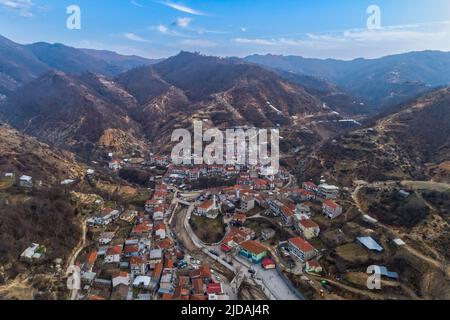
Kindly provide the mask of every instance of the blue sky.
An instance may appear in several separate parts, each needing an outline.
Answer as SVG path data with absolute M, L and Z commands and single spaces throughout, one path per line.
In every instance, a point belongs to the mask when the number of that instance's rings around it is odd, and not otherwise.
M 307 57 L 350 59 L 360 57 L 372 58 L 395 53 L 428 49 L 450 51 L 450 1 L 446 0 L 297 0 L 48 0 L 0 0 L 0 34 L 20 43 L 28 43 L 40 41 L 59 42 L 72 46 L 111 50 L 126 54 L 134 54 L 155 58 L 171 56 L 182 50 L 194 51 L 221 56 L 243 56 L 255 53 L 264 53 L 301 55 Z M 66 25 L 66 7 L 75 4 L 81 8 L 81 30 L 67 30 Z M 367 30 L 368 5 L 377 5 L 381 10 L 381 30 Z

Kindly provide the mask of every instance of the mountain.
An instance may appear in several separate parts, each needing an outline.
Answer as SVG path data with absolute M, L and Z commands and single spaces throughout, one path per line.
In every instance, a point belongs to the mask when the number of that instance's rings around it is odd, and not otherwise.
M 124 72 L 140 66 L 147 65 L 155 64 L 164 60 L 162 59 L 149 59 L 141 57 L 134 55 L 122 55 L 112 51 L 105 50 L 83 49 L 79 50 L 93 57 L 104 61 L 113 66 L 117 66 L 118 69 L 121 69 L 121 72 Z
M 2 112 L 6 120 L 16 128 L 26 133 L 37 137 L 44 142 L 75 151 L 85 156 L 94 155 L 99 146 L 111 151 L 124 153 L 146 149 L 142 136 L 139 124 L 132 120 L 128 114 L 136 103 L 133 97 L 103 76 L 91 74 L 87 74 L 80 76 L 69 75 L 59 71 L 52 71 L 25 85 L 11 95 L 3 107 Z
M 14 42 L 4 37 L 0 36 L 0 96 L 9 94 L 20 86 L 42 75 L 52 69 L 58 70 L 68 73 L 74 73 L 79 74 L 87 72 L 91 72 L 111 76 L 117 75 L 121 73 L 136 67 L 155 63 L 161 60 L 147 59 L 135 56 L 126 56 L 108 51 L 102 51 L 87 49 L 78 49 L 60 44 L 52 44 L 41 42 L 28 45 L 22 45 Z
M 0 172 L 12 172 L 24 174 L 32 176 L 36 181 L 41 180 L 45 184 L 58 183 L 64 179 L 77 179 L 83 176 L 85 171 L 82 166 L 78 165 L 75 160 L 75 155 L 67 152 L 56 150 L 32 137 L 22 134 L 5 124 L 0 123 L 0 151 L 2 155 L 2 159 L 0 162 Z
M 0 94 L 9 94 L 21 85 L 37 77 L 47 71 L 49 68 L 46 64 L 41 61 L 29 50 L 25 47 L 0 36 Z
M 280 76 L 289 81 L 304 87 L 307 92 L 319 98 L 324 102 L 332 109 L 345 115 L 352 116 L 358 115 L 361 116 L 366 116 L 372 113 L 373 109 L 362 100 L 350 93 L 345 89 L 323 79 L 311 76 L 290 72 L 274 69 Z
M 354 179 L 364 180 L 369 182 L 391 180 L 423 180 L 434 179 L 449 182 L 448 161 L 450 157 L 450 87 L 436 90 L 398 108 L 394 112 L 375 121 L 372 126 L 350 132 L 324 144 L 317 150 L 315 159 L 310 159 L 309 172 L 326 172 L 345 185 L 350 185 Z
M 422 51 L 388 56 L 377 59 L 357 59 L 349 61 L 330 59 L 325 60 L 304 58 L 295 56 L 255 55 L 247 57 L 247 61 L 293 73 L 315 77 L 329 81 L 345 89 L 376 108 L 385 108 L 405 102 L 437 86 L 448 85 L 450 81 L 450 53 L 435 51 Z
M 168 129 L 173 129 L 174 121 L 179 125 L 189 125 L 194 118 L 201 119 L 207 124 L 222 127 L 245 125 L 263 127 L 273 127 L 277 125 L 286 125 L 293 122 L 292 116 L 304 114 L 312 114 L 318 112 L 322 107 L 321 100 L 306 92 L 304 88 L 287 81 L 274 73 L 258 66 L 238 59 L 226 59 L 185 52 L 154 65 L 138 68 L 125 73 L 116 78 L 117 82 L 137 99 L 142 106 L 142 116 L 149 124 L 155 134 L 167 133 Z
M 170 141 L 173 130 L 177 128 L 191 128 L 194 120 L 202 121 L 205 128 L 218 127 L 222 129 L 240 126 L 264 128 L 279 128 L 283 136 L 282 150 L 288 151 L 299 146 L 308 147 L 354 125 L 350 122 L 340 122 L 343 118 L 327 106 L 317 97 L 301 86 L 285 79 L 278 74 L 254 64 L 235 58 L 226 59 L 185 52 L 153 65 L 138 67 L 119 75 L 114 79 L 101 75 L 89 73 L 78 75 L 52 71 L 23 86 L 11 94 L 0 109 L 5 119 L 16 128 L 41 140 L 92 158 L 98 157 L 100 152 L 108 150 L 128 155 L 134 151 L 145 152 L 148 148 L 146 141 L 151 141 L 153 148 L 166 150 L 171 147 Z
M 50 68 L 68 73 L 72 73 L 79 74 L 87 72 L 97 73 L 110 76 L 116 75 L 138 66 L 156 63 L 155 60 L 148 59 L 132 56 L 123 56 L 113 52 L 82 49 L 78 49 L 57 43 L 51 44 L 42 42 L 31 44 L 26 46 L 36 57 Z

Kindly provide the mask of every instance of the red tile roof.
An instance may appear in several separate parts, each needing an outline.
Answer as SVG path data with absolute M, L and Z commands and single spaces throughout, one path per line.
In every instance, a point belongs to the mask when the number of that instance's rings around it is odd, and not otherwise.
M 222 284 L 220 283 L 209 283 L 211 284 L 207 284 L 207 293 L 210 294 L 219 294 L 223 292 L 222 288 Z
M 152 274 L 152 278 L 155 279 L 159 279 L 161 276 L 163 268 L 163 266 L 162 262 L 159 262 L 155 264 L 154 269 Z
M 97 251 L 94 251 L 90 253 L 87 257 L 87 262 L 91 264 L 95 263 L 95 262 L 97 258 Z
M 336 209 L 340 207 L 338 204 L 331 200 L 327 200 L 322 203 L 326 206 L 330 207 L 328 208 Z
M 304 227 L 307 228 L 315 228 L 319 227 L 313 220 L 309 219 L 303 219 L 305 220 L 300 220 L 299 223 L 300 224 Z
M 289 239 L 289 242 L 293 244 L 296 247 L 303 252 L 308 252 L 314 250 L 314 247 L 308 242 L 302 238 L 300 237 L 295 237 L 297 238 L 293 238 Z
M 267 249 L 265 246 L 258 242 L 253 240 L 247 240 L 249 241 L 242 242 L 239 246 L 249 252 L 254 253 L 252 254 L 258 255 L 268 250 Z
M 121 245 L 116 245 L 118 246 L 110 247 L 109 247 L 106 253 L 106 255 L 117 255 L 122 253 L 123 249 Z

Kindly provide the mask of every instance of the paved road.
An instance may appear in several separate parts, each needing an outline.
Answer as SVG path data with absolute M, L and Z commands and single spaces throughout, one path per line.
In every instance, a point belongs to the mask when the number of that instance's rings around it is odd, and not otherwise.
M 300 300 L 296 294 L 284 281 L 280 276 L 276 270 L 264 270 L 261 265 L 255 265 L 253 268 L 257 273 L 256 277 L 262 279 L 266 286 L 270 291 L 276 298 L 278 300 Z

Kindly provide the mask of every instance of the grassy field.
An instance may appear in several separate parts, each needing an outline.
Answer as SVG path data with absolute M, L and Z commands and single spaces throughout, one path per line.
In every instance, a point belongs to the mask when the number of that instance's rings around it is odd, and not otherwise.
M 204 217 L 201 217 L 192 215 L 189 222 L 192 229 L 201 240 L 206 243 L 216 243 L 222 240 L 225 235 L 225 230 L 226 232 L 225 226 L 222 220 L 222 216 L 220 214 L 215 220 Z
M 14 178 L 8 177 L 2 177 L 0 180 L 0 190 L 9 188 L 10 187 L 14 184 Z
M 336 248 L 336 252 L 338 256 L 344 260 L 355 263 L 361 263 L 365 262 L 369 259 L 369 255 L 366 249 L 365 249 L 360 245 L 357 243 L 351 243 L 349 244 L 343 245 Z

